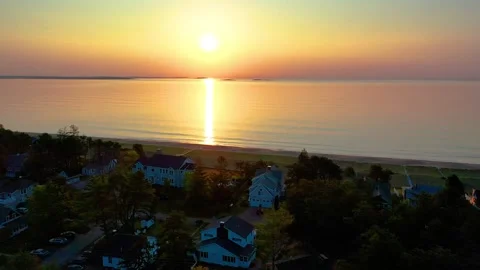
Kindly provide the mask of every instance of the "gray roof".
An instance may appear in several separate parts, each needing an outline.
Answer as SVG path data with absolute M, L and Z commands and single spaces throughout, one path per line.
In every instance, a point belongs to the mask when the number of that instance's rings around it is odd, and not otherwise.
M 261 184 L 265 186 L 275 190 L 281 186 L 281 173 L 280 171 L 268 171 L 261 174 L 260 174 L 252 179 L 252 186 L 254 182 L 256 184 Z
M 5 223 L 5 227 L 13 229 L 16 229 L 20 224 L 25 225 L 23 224 L 28 224 L 28 222 L 26 216 L 22 216 L 20 217 L 15 219 L 6 224 Z
M 225 228 L 237 234 L 242 237 L 246 238 L 254 229 L 253 225 L 240 218 L 236 216 L 231 216 L 219 219 L 214 222 L 210 223 L 205 229 L 215 228 L 219 227 L 221 221 L 225 222 Z
M 0 206 L 0 223 L 3 223 L 4 222 L 6 217 L 12 212 L 13 212 L 13 210 L 9 208 L 2 206 Z
M 32 181 L 27 179 L 20 179 L 10 180 L 4 179 L 4 180 L 0 182 L 0 192 L 11 193 L 17 190 L 28 188 L 30 186 L 35 184 L 36 183 Z
M 221 247 L 228 251 L 237 256 L 248 256 L 255 250 L 254 246 L 249 244 L 244 247 L 241 246 L 227 239 L 221 239 L 216 238 L 212 239 L 206 240 L 200 243 L 200 246 L 203 246 L 212 244 L 216 244 Z
M 7 163 L 6 161 L 7 168 L 15 169 L 19 169 L 21 168 L 28 157 L 28 154 L 26 153 L 22 154 L 10 155 L 7 157 Z
M 187 159 L 186 157 L 182 156 L 178 156 L 159 154 L 155 154 L 151 157 L 143 157 L 137 160 L 137 162 L 138 162 L 145 166 L 157 167 L 161 168 L 165 168 L 180 169 Z
M 391 187 L 390 183 L 376 182 L 374 185 L 374 189 L 372 195 L 372 196 L 376 197 L 378 196 L 387 203 L 390 204 L 392 203 L 391 188 Z

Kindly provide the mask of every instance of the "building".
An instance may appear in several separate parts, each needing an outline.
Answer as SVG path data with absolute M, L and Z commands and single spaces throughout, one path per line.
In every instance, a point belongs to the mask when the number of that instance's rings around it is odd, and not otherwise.
M 373 186 L 373 190 L 372 195 L 375 200 L 376 198 L 376 201 L 375 201 L 380 208 L 387 209 L 391 209 L 392 205 L 391 187 L 390 183 L 386 182 L 375 182 Z
M 12 209 L 2 206 L 0 206 L 0 231 L 7 230 L 8 230 L 10 237 L 11 237 L 15 236 L 28 229 L 28 224 L 26 218 Z
M 404 199 L 408 200 L 412 205 L 415 205 L 416 198 L 421 194 L 435 195 L 436 194 L 443 190 L 443 187 L 439 186 L 423 185 L 414 184 L 411 188 L 405 188 L 404 191 Z
M 115 168 L 117 164 L 117 159 L 113 158 L 103 158 L 97 162 L 93 162 L 89 164 L 82 169 L 82 174 L 84 175 L 91 176 L 95 176 L 107 174 L 113 171 Z
M 214 222 L 201 231 L 201 240 L 197 248 L 199 261 L 205 263 L 231 267 L 248 268 L 256 257 L 256 250 L 255 243 L 256 233 L 253 225 L 236 216 L 231 216 Z
M 18 204 L 27 201 L 28 197 L 32 195 L 34 188 L 35 182 L 25 179 L 19 178 L 21 179 L 5 179 L 0 182 L 0 204 L 8 208 L 15 209 Z
M 59 173 L 59 176 L 65 178 L 66 180 L 66 184 L 70 185 L 79 182 L 82 175 L 81 174 L 71 175 L 73 176 L 68 176 L 68 174 L 64 171 L 63 171 Z
M 6 177 L 14 178 L 15 177 L 21 172 L 26 161 L 29 155 L 25 153 L 23 154 L 10 155 L 7 157 L 6 166 Z
M 189 158 L 181 156 L 164 155 L 160 153 L 157 153 L 150 157 L 145 157 L 138 159 L 133 167 L 133 172 L 143 172 L 146 180 L 153 184 L 162 185 L 167 181 L 174 187 L 183 187 L 186 174 L 194 171 L 194 162 Z
M 275 200 L 279 200 L 279 199 L 284 191 L 284 176 L 282 171 L 275 166 L 269 166 L 265 169 L 257 170 L 256 175 L 252 180 L 252 184 L 249 190 L 249 203 L 251 207 L 268 208 L 272 208 L 275 204 Z
M 103 267 L 110 269 L 128 269 L 125 264 L 129 263 L 136 264 L 143 264 L 147 261 L 151 260 L 152 264 L 158 249 L 157 242 L 155 237 L 124 234 L 116 234 L 107 239 L 105 238 L 95 245 L 92 254 L 101 258 Z M 143 269 L 144 265 L 138 265 L 138 269 Z

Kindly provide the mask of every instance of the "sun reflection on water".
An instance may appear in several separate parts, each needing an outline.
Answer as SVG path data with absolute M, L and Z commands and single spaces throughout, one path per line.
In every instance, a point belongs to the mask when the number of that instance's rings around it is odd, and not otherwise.
M 214 95 L 214 80 L 209 78 L 204 80 L 205 86 L 205 113 L 204 140 L 204 144 L 213 145 L 214 143 L 213 119 Z

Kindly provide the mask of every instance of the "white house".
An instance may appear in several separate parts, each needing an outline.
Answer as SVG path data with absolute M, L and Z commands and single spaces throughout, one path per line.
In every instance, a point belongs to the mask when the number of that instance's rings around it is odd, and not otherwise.
M 256 238 L 256 233 L 253 225 L 236 216 L 231 216 L 212 223 L 201 232 L 201 241 L 197 248 L 199 261 L 206 263 L 232 267 L 245 268 L 249 267 L 256 257 L 256 248 L 254 243 Z
M 82 169 L 82 173 L 83 175 L 92 176 L 107 174 L 113 171 L 117 165 L 117 159 L 112 158 L 110 159 L 105 158 L 105 159 L 95 162 L 89 164 Z
M 70 185 L 79 182 L 82 175 L 80 174 L 69 176 L 68 175 L 65 171 L 62 171 L 59 175 L 60 177 L 64 177 L 66 180 L 66 184 Z
M 100 255 L 102 258 L 102 266 L 109 269 L 118 269 L 125 270 L 127 269 L 124 264 L 125 260 L 141 263 L 146 260 L 150 259 L 154 260 L 156 254 L 159 248 L 155 237 L 148 236 L 121 234 L 116 234 L 107 239 L 105 239 L 96 245 L 94 249 L 94 253 Z M 144 266 L 138 266 L 138 269 L 142 269 Z M 144 258 L 140 257 L 144 255 Z
M 21 179 L 13 179 L 9 180 L 5 179 L 0 182 L 0 204 L 8 208 L 15 209 L 18 204 L 26 201 L 33 192 L 35 186 L 35 182 L 25 179 L 19 178 Z
M 265 169 L 257 170 L 256 175 L 252 180 L 252 184 L 249 189 L 249 203 L 251 207 L 270 208 L 274 206 L 276 200 L 280 198 L 284 189 L 284 179 L 283 172 L 275 166 L 270 166 Z
M 27 219 L 15 211 L 9 208 L 2 206 L 0 206 L 0 230 L 9 230 L 10 232 L 10 237 L 11 237 L 15 236 L 28 229 Z
M 143 172 L 146 180 L 153 184 L 164 185 L 165 181 L 169 181 L 171 186 L 176 187 L 183 187 L 184 185 L 185 175 L 190 172 L 193 172 L 194 166 L 193 160 L 183 156 L 179 156 L 165 155 L 158 153 L 150 157 L 139 158 L 133 167 L 133 172 Z

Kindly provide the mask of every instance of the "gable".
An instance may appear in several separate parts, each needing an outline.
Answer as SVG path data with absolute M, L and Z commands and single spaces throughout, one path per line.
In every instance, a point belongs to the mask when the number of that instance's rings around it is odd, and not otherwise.
M 200 245 L 198 249 L 200 251 L 209 252 L 214 251 L 218 252 L 220 250 L 222 255 L 236 257 L 238 256 L 234 254 L 223 247 L 217 244 L 216 242 L 212 241 L 213 242 L 208 244 L 202 245 Z
M 259 195 L 258 195 L 258 191 L 261 189 L 267 192 L 264 193 L 270 194 L 273 198 L 275 196 L 270 188 L 267 187 L 261 184 L 258 184 L 254 186 L 252 185 L 250 190 L 249 193 L 250 196 L 263 196 L 265 194 Z

